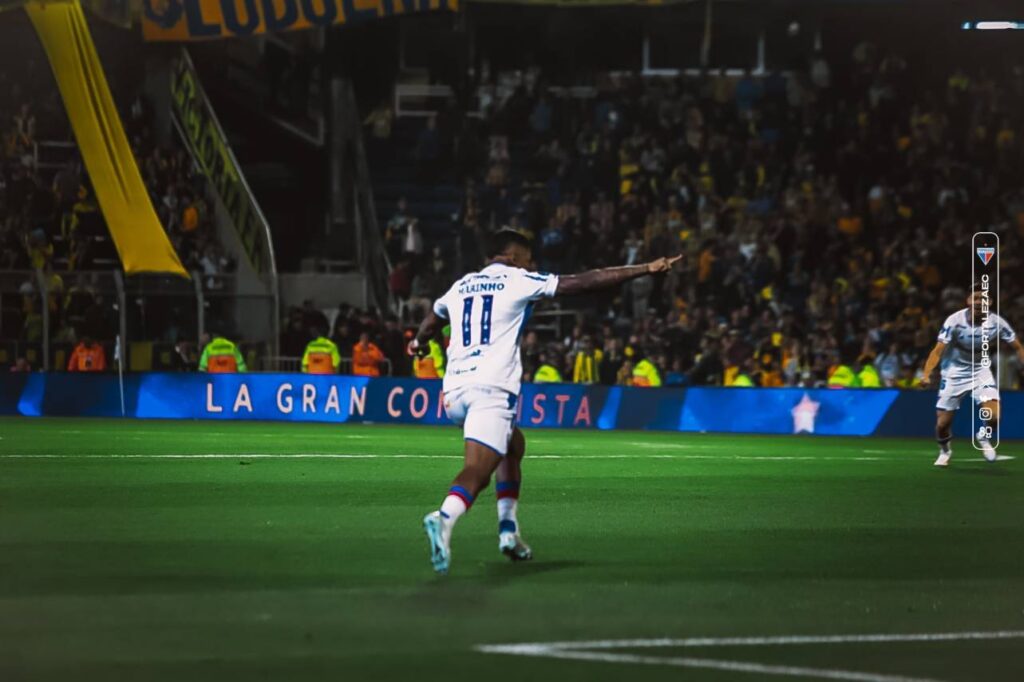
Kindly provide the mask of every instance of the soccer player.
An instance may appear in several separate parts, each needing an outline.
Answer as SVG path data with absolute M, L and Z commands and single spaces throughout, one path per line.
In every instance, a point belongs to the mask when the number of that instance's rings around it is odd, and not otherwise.
M 985 321 L 982 308 L 983 296 L 981 292 L 975 292 L 966 299 L 968 307 L 955 312 L 946 319 L 938 335 L 937 341 L 924 366 L 921 386 L 927 388 L 931 383 L 935 368 L 941 362 L 941 375 L 937 405 L 936 436 L 940 450 L 935 466 L 946 467 L 952 455 L 951 442 L 953 417 L 963 398 L 970 393 L 975 403 L 980 403 L 982 413 L 989 415 L 979 431 L 978 443 L 986 460 L 995 462 L 997 454 L 987 435 L 995 431 L 1000 415 L 998 384 L 989 365 L 981 362 L 981 347 L 986 341 L 993 350 L 1001 340 L 1011 345 L 1024 364 L 1024 347 L 1006 320 L 992 312 Z
M 450 564 L 450 538 L 456 522 L 468 510 L 495 472 L 499 522 L 499 550 L 514 561 L 532 559 L 532 551 L 521 539 L 516 514 L 525 444 L 524 434 L 514 425 L 522 375 L 520 344 L 522 332 L 535 301 L 560 295 L 579 294 L 617 285 L 647 275 L 668 272 L 681 257 L 661 258 L 646 264 L 600 269 L 574 275 L 560 276 L 531 272 L 532 250 L 530 241 L 518 232 L 503 229 L 493 237 L 488 263 L 481 271 L 465 275 L 434 303 L 433 309 L 424 320 L 410 346 L 410 352 L 422 353 L 444 324 L 451 324 L 448 364 L 443 386 L 447 416 L 464 429 L 464 467 L 456 476 L 440 508 L 423 518 L 435 572 L 446 573 Z

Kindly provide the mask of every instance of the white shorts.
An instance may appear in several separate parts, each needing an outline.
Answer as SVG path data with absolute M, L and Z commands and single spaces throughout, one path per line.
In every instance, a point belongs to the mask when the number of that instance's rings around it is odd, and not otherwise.
M 515 424 L 518 396 L 502 389 L 494 387 L 469 385 L 459 388 L 444 395 L 444 404 L 448 417 L 456 424 L 464 427 L 464 439 L 480 443 L 503 457 L 507 452 L 508 445 Z
M 979 404 L 991 401 L 999 401 L 1000 398 L 998 388 L 991 377 L 982 378 L 983 385 L 974 391 L 974 380 L 970 379 L 962 380 L 949 380 L 945 378 L 941 378 L 936 409 L 946 411 L 954 411 L 958 409 L 963 398 L 971 393 L 975 403 Z

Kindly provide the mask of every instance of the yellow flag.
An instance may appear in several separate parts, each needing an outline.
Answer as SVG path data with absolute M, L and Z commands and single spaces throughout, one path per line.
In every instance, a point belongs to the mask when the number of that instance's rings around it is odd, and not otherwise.
M 33 2 L 26 4 L 26 9 L 40 38 L 52 67 L 86 168 L 92 181 L 98 201 L 126 273 L 168 273 L 188 277 L 156 214 L 141 177 L 112 98 L 80 4 L 75 0 L 71 2 Z

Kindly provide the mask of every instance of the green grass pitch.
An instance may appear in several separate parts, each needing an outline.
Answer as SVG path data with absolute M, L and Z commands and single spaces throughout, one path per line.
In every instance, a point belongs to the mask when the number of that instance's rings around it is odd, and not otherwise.
M 455 428 L 35 419 L 0 419 L 0 680 L 288 680 L 719 680 L 801 679 L 1000 681 L 1024 680 L 1024 461 L 1021 443 L 1004 443 L 1005 460 L 988 465 L 960 438 L 950 470 L 933 469 L 934 445 L 928 441 L 530 430 L 519 520 L 537 559 L 511 565 L 497 552 L 494 488 L 487 490 L 455 530 L 452 574 L 435 578 L 430 569 L 420 518 L 438 505 L 460 464 L 461 440 Z M 886 635 L 878 641 L 773 641 L 775 636 Z M 936 633 L 984 633 L 975 639 L 891 641 L 890 635 L 927 635 Z M 547 643 L 622 639 L 645 640 L 556 649 Z M 511 653 L 480 651 L 479 645 L 540 643 Z

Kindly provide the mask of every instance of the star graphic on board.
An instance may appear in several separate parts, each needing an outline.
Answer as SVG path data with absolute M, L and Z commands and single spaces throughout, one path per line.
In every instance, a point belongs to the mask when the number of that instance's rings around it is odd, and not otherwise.
M 805 392 L 801 400 L 792 408 L 791 413 L 793 417 L 794 425 L 793 433 L 802 433 L 800 432 L 814 433 L 815 425 L 815 420 L 819 410 L 820 403 L 815 401 Z

